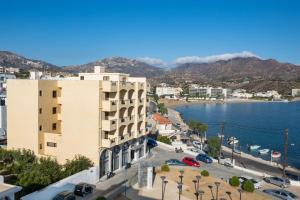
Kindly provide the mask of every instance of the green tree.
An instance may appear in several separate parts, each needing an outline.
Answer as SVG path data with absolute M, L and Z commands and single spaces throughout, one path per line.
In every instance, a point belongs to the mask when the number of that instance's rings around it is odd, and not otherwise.
M 168 136 L 163 136 L 159 135 L 158 134 L 157 141 L 167 144 L 171 144 L 171 142 L 170 138 L 166 137 Z
M 159 99 L 159 98 L 157 94 L 153 94 L 153 99 L 157 104 Z
M 67 160 L 66 164 L 64 166 L 64 175 L 65 177 L 70 176 L 74 174 L 87 169 L 93 166 L 93 165 L 92 161 L 84 156 L 80 155 L 76 155 L 74 159 L 70 160 Z
M 207 131 L 208 130 L 208 126 L 207 125 L 195 120 L 191 119 L 190 119 L 188 123 L 189 127 L 190 128 L 192 129 L 194 133 L 196 133 L 201 139 L 201 143 L 203 138 L 203 133 Z
M 254 189 L 254 185 L 252 181 L 248 180 L 247 180 L 243 183 L 242 187 L 245 191 L 249 192 L 253 192 L 255 188 Z
M 157 105 L 158 111 L 159 113 L 163 115 L 164 115 L 168 114 L 168 110 L 165 106 L 164 103 L 160 103 Z
M 213 157 L 218 157 L 220 150 L 220 138 L 216 137 L 210 137 L 212 138 L 208 138 L 208 154 Z
M 233 176 L 229 181 L 229 182 L 231 186 L 238 187 L 240 184 L 240 182 L 237 176 Z

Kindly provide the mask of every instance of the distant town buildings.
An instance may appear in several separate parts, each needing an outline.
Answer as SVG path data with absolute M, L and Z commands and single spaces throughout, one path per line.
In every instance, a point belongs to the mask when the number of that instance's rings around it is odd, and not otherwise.
M 19 73 L 20 69 L 19 68 L 7 67 L 0 66 L 0 73 L 9 73 L 14 74 L 15 73 Z
M 281 99 L 281 95 L 276 91 L 272 90 L 272 91 L 263 92 L 259 92 L 255 93 L 254 94 L 255 97 L 268 98 L 277 99 Z
M 189 89 L 189 93 L 190 97 L 202 98 L 207 99 L 205 98 L 210 98 L 221 99 L 228 98 L 231 93 L 231 91 L 230 89 L 220 88 L 222 87 L 215 88 L 208 86 L 201 86 L 194 84 L 192 84 Z
M 237 98 L 246 99 L 253 98 L 254 94 L 253 96 L 253 93 L 248 93 L 246 90 L 242 89 L 237 89 L 236 91 L 235 89 L 231 95 L 232 97 Z
M 295 97 L 300 97 L 300 89 L 292 89 L 292 96 Z
M 177 99 L 179 98 L 181 93 L 182 93 L 182 88 L 178 87 L 170 87 L 165 84 L 161 84 L 161 86 L 157 87 L 156 86 L 156 91 L 155 91 L 158 96 L 161 97 L 172 99 Z
M 97 66 L 94 73 L 80 73 L 77 77 L 42 79 L 42 74 L 38 73 L 31 73 L 31 80 L 18 79 L 7 81 L 8 98 L 8 138 L 7 145 L 8 149 L 29 149 L 39 156 L 50 156 L 56 158 L 60 163 L 64 163 L 67 159 L 71 159 L 78 154 L 83 155 L 91 159 L 95 165 L 100 167 L 99 178 L 110 172 L 123 168 L 128 163 L 138 160 L 146 155 L 146 97 L 147 85 L 146 78 L 142 78 L 131 77 L 127 74 L 119 73 L 106 73 L 105 68 Z

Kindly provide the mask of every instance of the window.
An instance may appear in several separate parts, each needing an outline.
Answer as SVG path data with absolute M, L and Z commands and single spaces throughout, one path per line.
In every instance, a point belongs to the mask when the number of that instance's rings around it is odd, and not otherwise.
M 52 126 L 52 130 L 56 130 L 56 126 L 57 127 L 55 122 L 54 124 L 53 122 Z
M 58 108 L 54 107 L 52 109 L 52 114 L 56 114 L 57 113 L 57 109 Z
M 52 97 L 55 98 L 57 97 L 57 92 L 58 91 L 54 90 L 52 92 Z
M 39 148 L 42 149 L 42 144 L 39 144 Z
M 52 147 L 57 147 L 57 144 L 53 142 L 47 142 L 47 146 Z
M 39 90 L 39 96 L 42 96 L 42 90 Z
M 42 108 L 39 108 L 39 114 L 42 114 Z
M 40 124 L 39 129 L 41 132 L 42 130 L 42 126 Z
M 108 81 L 109 81 L 109 76 L 103 76 L 103 80 Z
M 80 80 L 84 80 L 84 76 L 80 76 Z
M 104 133 L 104 139 L 108 139 L 108 134 L 109 134 L 106 130 Z

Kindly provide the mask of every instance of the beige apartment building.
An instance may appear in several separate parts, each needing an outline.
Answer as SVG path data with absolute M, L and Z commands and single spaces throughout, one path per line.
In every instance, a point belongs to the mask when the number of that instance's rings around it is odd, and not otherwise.
M 7 116 L 8 126 L 7 135 L 8 141 L 7 146 L 11 149 L 19 149 L 23 148 L 33 150 L 36 155 L 43 156 L 50 156 L 56 158 L 60 163 L 64 163 L 67 159 L 71 159 L 78 154 L 83 155 L 89 158 L 94 162 L 95 166 L 99 166 L 99 172 L 100 178 L 108 172 L 120 169 L 128 163 L 135 161 L 146 155 L 146 97 L 147 85 L 146 78 L 139 78 L 131 77 L 127 74 L 117 73 L 106 73 L 103 67 L 95 66 L 95 73 L 79 73 L 79 77 L 73 77 L 61 79 L 44 79 L 22 80 L 18 79 L 12 80 L 8 80 L 7 87 Z

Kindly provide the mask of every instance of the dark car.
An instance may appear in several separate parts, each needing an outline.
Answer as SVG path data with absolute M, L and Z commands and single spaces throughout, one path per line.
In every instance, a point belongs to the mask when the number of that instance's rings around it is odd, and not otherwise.
M 152 148 L 157 146 L 158 145 L 156 141 L 157 140 L 151 139 L 153 138 L 148 138 L 147 143 L 148 146 L 152 147 Z
M 84 197 L 85 196 L 93 192 L 93 187 L 90 185 L 86 183 L 80 183 L 76 185 L 74 190 L 74 194 L 80 196 Z
M 290 186 L 290 182 L 289 179 L 285 178 L 275 177 L 267 177 L 263 179 L 268 183 L 270 183 L 278 186 L 282 188 L 286 188 L 286 187 Z
M 75 196 L 72 192 L 68 191 L 64 191 L 62 192 L 61 192 L 54 197 L 53 200 L 75 200 L 76 198 Z
M 196 156 L 196 160 L 201 161 L 207 163 L 211 163 L 214 161 L 210 158 L 212 157 L 207 156 L 209 155 L 203 154 L 199 154 Z
M 171 160 L 167 160 L 164 162 L 168 165 L 175 165 L 183 166 L 187 165 L 179 160 L 175 159 L 169 159 Z
M 272 196 L 285 200 L 296 200 L 299 198 L 296 195 L 286 190 L 279 190 L 271 189 L 267 189 L 262 191 Z
M 189 166 L 200 167 L 200 163 L 198 162 L 194 159 L 190 157 L 184 157 L 182 160 L 182 162 Z

